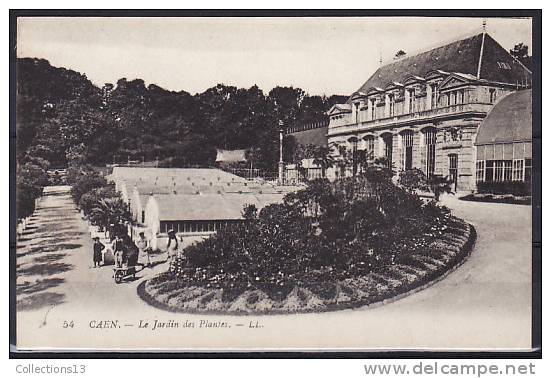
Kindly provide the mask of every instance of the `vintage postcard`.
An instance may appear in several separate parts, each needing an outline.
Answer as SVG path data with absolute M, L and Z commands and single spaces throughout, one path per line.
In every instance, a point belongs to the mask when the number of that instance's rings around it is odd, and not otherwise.
M 20 16 L 16 18 L 15 100 L 16 240 L 14 273 L 16 350 L 24 351 L 436 351 L 530 351 L 534 349 L 533 320 L 532 198 L 536 164 L 533 114 L 533 19 L 522 14 L 497 17 L 328 16 L 304 17 L 148 17 Z

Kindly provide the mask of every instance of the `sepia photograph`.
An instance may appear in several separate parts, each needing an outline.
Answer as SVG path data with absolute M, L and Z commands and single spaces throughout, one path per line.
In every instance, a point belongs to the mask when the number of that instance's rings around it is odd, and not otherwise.
M 541 172 L 541 114 L 533 113 L 541 90 L 534 18 L 538 12 L 519 11 L 500 14 L 395 15 L 333 15 L 231 14 L 170 16 L 128 15 L 107 11 L 100 15 L 53 15 L 13 14 L 12 105 L 13 170 L 14 236 L 11 258 L 13 350 L 27 352 L 78 351 L 159 352 L 388 352 L 397 351 L 532 352 L 541 348 L 541 292 L 541 275 L 533 267 L 541 263 L 541 238 L 541 223 L 533 224 L 533 217 L 542 212 L 535 191 Z

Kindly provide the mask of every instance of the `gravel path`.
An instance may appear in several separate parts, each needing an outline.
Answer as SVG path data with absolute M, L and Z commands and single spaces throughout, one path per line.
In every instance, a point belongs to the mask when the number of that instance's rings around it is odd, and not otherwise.
M 110 349 L 125 348 L 142 349 L 150 347 L 167 349 L 284 348 L 314 349 L 321 347 L 356 349 L 367 348 L 419 348 L 470 349 L 493 348 L 510 349 L 529 348 L 531 323 L 531 210 L 530 206 L 466 202 L 447 197 L 444 202 L 455 214 L 473 224 L 477 228 L 478 240 L 470 259 L 446 278 L 425 290 L 390 304 L 376 308 L 364 308 L 319 314 L 256 316 L 205 316 L 168 313 L 145 304 L 136 294 L 136 287 L 144 279 L 167 269 L 165 263 L 139 273 L 136 281 L 115 285 L 110 267 L 93 268 L 90 236 L 86 224 L 79 216 L 69 195 L 69 187 L 48 187 L 17 250 L 17 333 L 19 348 L 95 348 Z

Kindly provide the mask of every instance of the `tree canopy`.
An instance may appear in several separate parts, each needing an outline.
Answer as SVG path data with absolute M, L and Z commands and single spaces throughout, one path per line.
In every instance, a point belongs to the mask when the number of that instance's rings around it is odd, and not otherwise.
M 344 96 L 311 96 L 299 88 L 277 86 L 266 94 L 259 87 L 241 88 L 220 84 L 194 95 L 184 91 L 168 91 L 154 84 L 146 85 L 143 80 L 121 78 L 114 84 L 109 83 L 100 88 L 91 83 L 83 74 L 67 69 L 52 67 L 47 60 L 24 58 L 17 61 L 17 146 L 18 158 L 37 152 L 53 166 L 63 166 L 75 158 L 92 165 L 131 160 L 146 161 L 160 160 L 164 166 L 209 166 L 214 164 L 217 149 L 255 149 L 259 151 L 257 167 L 267 170 L 275 170 L 278 157 L 278 122 L 282 120 L 286 127 L 325 119 L 325 113 L 334 103 L 343 101 Z M 75 156 L 75 145 L 79 152 Z

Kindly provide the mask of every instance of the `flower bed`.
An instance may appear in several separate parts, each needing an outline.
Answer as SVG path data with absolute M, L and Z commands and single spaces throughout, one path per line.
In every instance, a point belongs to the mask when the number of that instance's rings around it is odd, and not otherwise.
M 164 273 L 141 284 L 138 289 L 140 297 L 153 306 L 171 311 L 195 313 L 255 314 L 317 312 L 351 308 L 378 303 L 400 298 L 425 287 L 443 277 L 462 263 L 472 250 L 476 239 L 475 228 L 454 217 L 452 227 L 431 243 L 424 254 L 414 254 L 400 259 L 379 273 L 370 273 L 363 276 L 327 282 L 304 281 L 283 285 L 276 285 L 269 283 L 248 283 L 244 286 L 232 284 L 215 286 L 204 283 L 199 284 L 180 280 L 169 273 Z
M 286 195 L 282 203 L 267 206 L 258 213 L 254 206 L 245 206 L 243 213 L 245 222 L 224 228 L 208 239 L 187 248 L 171 265 L 167 273 L 152 279 L 139 288 L 141 296 L 153 304 L 183 311 L 204 311 L 242 314 L 257 313 L 320 311 L 372 303 L 397 296 L 421 286 L 440 276 L 461 261 L 470 249 L 475 232 L 464 222 L 452 216 L 449 210 L 433 201 L 423 201 L 416 195 L 394 184 L 391 179 L 392 175 L 386 168 L 369 167 L 359 175 L 334 181 L 318 180 L 309 183 L 305 189 Z
M 531 205 L 531 196 L 516 196 L 512 194 L 490 194 L 476 193 L 474 194 L 469 194 L 465 196 L 459 198 L 460 200 L 469 201 L 479 202 L 498 203 L 514 204 L 527 205 Z

